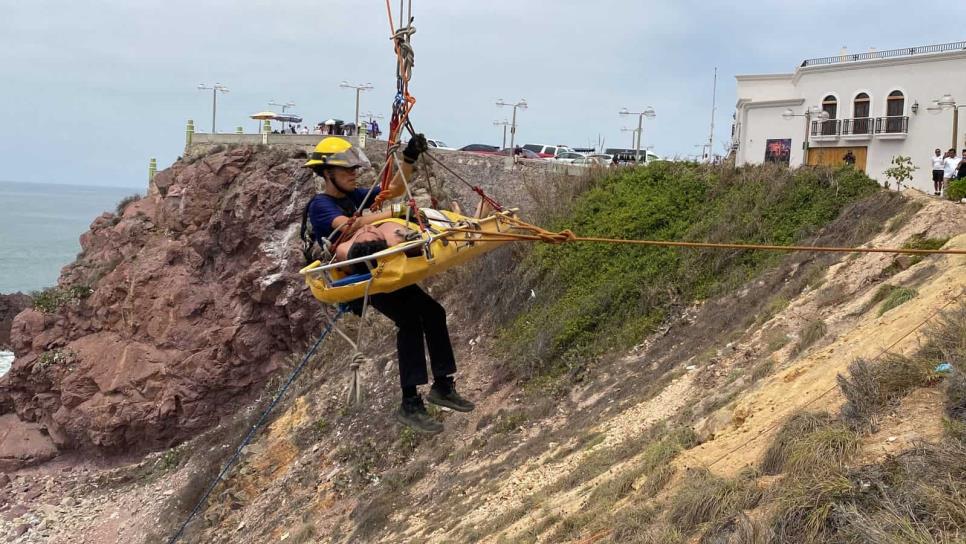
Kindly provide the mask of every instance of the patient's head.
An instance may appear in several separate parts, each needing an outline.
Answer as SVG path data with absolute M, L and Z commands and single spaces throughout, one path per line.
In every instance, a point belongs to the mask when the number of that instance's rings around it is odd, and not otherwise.
M 388 245 L 384 237 L 380 238 L 361 240 L 357 236 L 353 242 L 347 253 L 347 260 L 349 260 L 373 254 L 388 248 Z M 364 261 L 350 266 L 350 273 L 357 274 L 367 273 L 369 269 Z M 369 261 L 374 268 L 376 265 L 376 261 Z

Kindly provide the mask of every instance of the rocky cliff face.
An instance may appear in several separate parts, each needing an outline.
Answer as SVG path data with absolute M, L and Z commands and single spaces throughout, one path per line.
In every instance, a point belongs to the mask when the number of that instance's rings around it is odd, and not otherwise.
M 311 173 L 301 169 L 302 158 L 278 150 L 260 151 L 248 147 L 216 152 L 191 162 L 182 161 L 157 175 L 146 197 L 129 204 L 119 217 L 108 213 L 96 218 L 81 239 L 82 255 L 64 270 L 47 308 L 22 311 L 13 322 L 11 344 L 17 357 L 9 374 L 0 381 L 0 414 L 14 411 L 22 422 L 2 418 L 7 429 L 25 422 L 41 426 L 59 449 L 93 445 L 110 452 L 166 446 L 197 433 L 240 404 L 290 354 L 316 335 L 319 308 L 296 272 L 302 263 L 297 231 L 302 209 L 314 190 Z
M 14 317 L 28 306 L 30 305 L 30 297 L 22 293 L 14 293 L 12 294 L 0 294 L 0 350 L 8 350 L 10 346 L 10 331 Z

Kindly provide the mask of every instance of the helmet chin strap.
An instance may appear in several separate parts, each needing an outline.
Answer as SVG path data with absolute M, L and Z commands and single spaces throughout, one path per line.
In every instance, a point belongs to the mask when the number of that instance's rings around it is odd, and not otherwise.
M 348 194 L 350 191 L 343 188 L 336 180 L 336 175 L 329 170 L 328 175 L 324 176 L 327 183 L 331 183 L 336 189 L 344 194 Z

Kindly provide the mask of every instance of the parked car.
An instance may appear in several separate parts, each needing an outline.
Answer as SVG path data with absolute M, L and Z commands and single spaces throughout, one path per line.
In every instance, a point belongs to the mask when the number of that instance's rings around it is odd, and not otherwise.
M 572 163 L 578 159 L 583 159 L 587 157 L 583 154 L 575 152 L 561 152 L 556 155 L 552 160 L 563 163 Z
M 568 152 L 573 152 L 573 150 L 566 146 L 553 146 L 537 144 L 527 144 L 522 147 L 539 155 L 544 158 L 551 158 L 555 157 L 561 153 Z
M 606 168 L 611 166 L 611 161 L 605 159 L 598 155 L 599 156 L 588 156 L 573 160 L 571 164 L 575 166 L 594 167 L 601 167 Z
M 588 158 L 593 158 L 598 160 L 604 163 L 608 166 L 613 165 L 613 155 L 602 153 L 594 153 L 588 155 Z
M 427 143 L 431 149 L 432 148 L 447 150 L 455 150 L 455 148 L 450 147 L 444 142 L 440 140 L 432 139 L 427 139 Z
M 515 155 L 521 158 L 532 159 L 543 159 L 540 155 L 530 150 L 523 148 L 517 148 Z M 504 148 L 498 152 L 498 154 L 506 156 L 510 155 L 510 148 Z
M 499 151 L 500 147 L 484 144 L 469 144 L 459 149 L 459 151 L 470 152 L 481 154 L 495 154 Z

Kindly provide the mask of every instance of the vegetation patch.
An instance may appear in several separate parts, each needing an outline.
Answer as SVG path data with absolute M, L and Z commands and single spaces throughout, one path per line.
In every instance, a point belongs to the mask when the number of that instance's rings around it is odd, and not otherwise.
M 666 248 L 601 244 L 539 245 L 517 265 L 527 272 L 518 275 L 539 295 L 502 335 L 502 342 L 518 374 L 524 377 L 580 375 L 580 367 L 606 350 L 631 346 L 663 322 L 673 306 L 711 297 L 739 286 L 780 257 L 776 253 L 745 251 L 701 251 Z M 807 169 L 792 171 L 771 166 L 711 169 L 692 164 L 663 162 L 642 168 L 622 170 L 602 179 L 572 203 L 571 215 L 551 218 L 548 222 L 551 229 L 571 228 L 580 235 L 629 239 L 676 240 L 704 240 L 716 242 L 791 244 L 810 235 L 837 216 L 844 206 L 878 191 L 876 183 L 854 170 L 837 170 L 830 176 L 819 170 Z
M 138 193 L 135 193 L 125 197 L 118 202 L 116 206 L 116 215 L 119 216 L 123 215 L 124 212 L 128 205 L 141 199 L 142 195 Z
M 66 305 L 73 305 L 84 299 L 88 298 L 94 291 L 89 286 L 74 286 L 62 287 L 58 286 L 45 289 L 39 292 L 32 292 L 31 295 L 33 308 L 45 313 L 50 314 L 55 313 Z
M 918 296 L 918 292 L 914 289 L 902 287 L 898 287 L 890 292 L 883 302 L 878 311 L 878 315 L 881 316 L 888 311 L 901 305 Z

